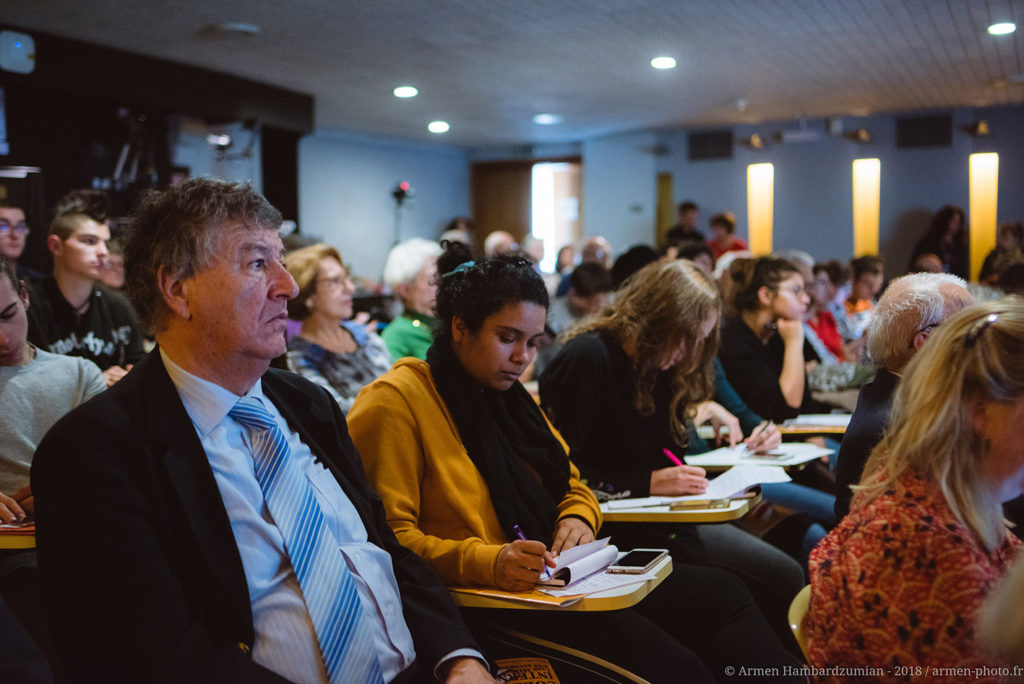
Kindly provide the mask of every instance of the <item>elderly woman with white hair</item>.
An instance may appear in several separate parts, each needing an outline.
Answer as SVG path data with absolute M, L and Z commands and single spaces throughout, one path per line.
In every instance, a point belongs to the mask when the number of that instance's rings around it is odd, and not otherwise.
M 413 238 L 395 245 L 391 250 L 386 261 L 383 276 L 386 283 L 399 298 L 403 306 L 403 312 L 386 327 L 381 336 L 387 346 L 391 356 L 395 360 L 405 357 L 426 358 L 426 353 L 432 342 L 432 334 L 435 323 L 434 308 L 436 293 L 436 260 L 443 250 L 437 242 L 419 238 Z

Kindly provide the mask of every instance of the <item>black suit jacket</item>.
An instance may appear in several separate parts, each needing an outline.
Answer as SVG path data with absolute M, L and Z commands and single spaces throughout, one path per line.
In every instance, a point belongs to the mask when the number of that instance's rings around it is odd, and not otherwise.
M 884 431 L 888 427 L 893 399 L 899 380 L 899 376 L 880 368 L 873 381 L 861 389 L 856 407 L 841 443 L 836 466 L 836 502 L 834 508 L 837 522 L 847 515 L 852 498 L 851 486 L 859 483 L 865 464 L 875 446 L 881 441 Z
M 63 417 L 40 443 L 32 468 L 40 572 L 51 626 L 60 656 L 59 670 L 74 681 L 135 682 L 282 682 L 286 680 L 253 662 L 249 654 L 255 635 L 244 570 L 222 499 L 204 450 L 159 356 L 155 351 L 114 387 Z M 419 663 L 429 672 L 440 658 L 457 648 L 477 648 L 441 582 L 422 560 L 399 544 L 387 524 L 381 501 L 368 485 L 341 412 L 326 391 L 291 373 L 271 369 L 263 378 L 264 391 L 318 459 L 328 466 L 357 510 L 372 542 L 390 553 Z

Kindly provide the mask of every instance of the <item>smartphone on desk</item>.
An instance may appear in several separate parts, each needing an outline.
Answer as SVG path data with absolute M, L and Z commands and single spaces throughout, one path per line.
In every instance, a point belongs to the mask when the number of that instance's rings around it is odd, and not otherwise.
M 607 567 L 607 572 L 619 574 L 642 574 L 648 571 L 669 554 L 667 549 L 633 549 Z

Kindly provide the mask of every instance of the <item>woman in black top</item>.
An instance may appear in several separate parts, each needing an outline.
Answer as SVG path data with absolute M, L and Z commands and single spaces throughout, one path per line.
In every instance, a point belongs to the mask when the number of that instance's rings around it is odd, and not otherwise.
M 737 316 L 724 321 L 718 355 L 729 381 L 746 404 L 757 413 L 778 422 L 806 413 L 828 412 L 828 408 L 813 399 L 806 381 L 803 327 L 802 317 L 810 301 L 803 278 L 795 266 L 784 260 L 764 256 L 754 261 L 740 278 L 733 302 Z
M 591 487 L 612 497 L 698 494 L 709 484 L 701 468 L 674 465 L 663 455 L 663 448 L 682 456 L 687 445 L 687 424 L 710 421 L 718 427 L 728 425 L 733 441 L 741 434 L 738 421 L 718 405 L 707 400 L 713 391 L 711 363 L 718 345 L 719 294 L 713 282 L 690 262 L 680 260 L 650 264 L 638 272 L 619 290 L 613 304 L 581 327 L 570 332 L 570 338 L 539 380 L 542 406 L 570 446 L 572 458 Z M 668 547 L 676 560 L 726 569 L 744 580 L 777 633 L 787 633 L 786 612 L 792 598 L 804 583 L 802 569 L 793 559 L 752 535 L 732 525 L 645 525 L 609 523 L 602 530 L 635 547 Z

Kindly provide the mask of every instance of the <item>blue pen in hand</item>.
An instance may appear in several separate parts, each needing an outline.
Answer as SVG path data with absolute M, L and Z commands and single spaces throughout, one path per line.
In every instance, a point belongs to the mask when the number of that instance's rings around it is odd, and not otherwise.
M 514 524 L 513 529 L 516 534 L 520 540 L 527 540 L 527 538 L 520 528 L 518 524 Z M 545 562 L 544 567 L 544 573 L 546 579 L 550 579 L 550 571 Z

